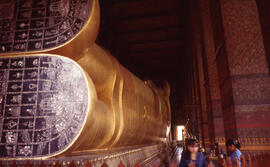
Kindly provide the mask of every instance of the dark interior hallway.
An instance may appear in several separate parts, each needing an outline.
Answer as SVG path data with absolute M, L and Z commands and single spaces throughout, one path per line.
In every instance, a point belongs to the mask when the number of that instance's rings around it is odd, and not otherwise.
M 172 127 L 179 125 L 185 125 L 190 136 L 196 136 L 209 154 L 213 149 L 217 152 L 226 152 L 225 141 L 229 138 L 237 138 L 241 143 L 243 152 L 253 155 L 268 154 L 270 149 L 269 144 L 269 101 L 270 97 L 269 88 L 269 41 L 268 43 L 269 2 L 252 0 L 244 1 L 202 0 L 195 0 L 189 1 L 179 0 L 161 1 L 143 0 L 137 1 L 105 0 L 101 2 L 102 20 L 99 43 L 109 49 L 125 67 L 144 80 L 150 79 L 160 87 L 165 80 L 169 81 L 171 87 Z M 175 128 L 172 132 L 174 137 Z

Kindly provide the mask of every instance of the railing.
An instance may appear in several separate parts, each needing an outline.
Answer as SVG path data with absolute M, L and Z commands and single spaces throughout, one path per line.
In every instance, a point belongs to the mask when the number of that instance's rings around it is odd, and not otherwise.
M 152 164 L 159 163 L 163 160 L 160 159 L 163 150 L 162 150 L 161 146 L 155 145 L 150 145 L 152 146 L 147 146 L 135 148 L 130 148 L 126 150 L 120 150 L 116 152 L 110 153 L 104 152 L 106 153 L 92 154 L 81 156 L 74 156 L 67 157 L 51 158 L 43 160 L 0 160 L 0 167 L 106 167 L 110 166 L 117 167 L 146 167 L 153 166 Z
M 241 157 L 241 167 L 270 167 L 270 154 L 268 153 L 262 153 L 260 154 L 243 154 Z
M 256 153 L 245 153 L 241 155 L 241 167 L 270 167 L 270 154 L 268 153 L 260 153 L 254 154 Z M 233 167 L 229 156 L 228 158 L 227 156 L 226 161 L 224 158 L 220 158 L 219 156 L 218 163 L 218 167 Z

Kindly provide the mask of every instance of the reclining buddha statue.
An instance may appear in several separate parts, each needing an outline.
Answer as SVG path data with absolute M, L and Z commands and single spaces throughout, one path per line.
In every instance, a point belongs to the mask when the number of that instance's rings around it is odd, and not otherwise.
M 54 157 L 80 155 L 101 150 L 111 150 L 119 148 L 127 148 L 133 146 L 140 146 L 163 142 L 167 142 L 171 121 L 169 98 L 169 86 L 167 85 L 163 88 L 158 88 L 150 81 L 143 81 L 139 79 L 126 69 L 107 51 L 95 43 L 98 34 L 100 17 L 98 0 L 13 0 L 7 1 L 0 1 L 0 130 L 0 159 L 4 160 L 23 159 L 43 159 Z

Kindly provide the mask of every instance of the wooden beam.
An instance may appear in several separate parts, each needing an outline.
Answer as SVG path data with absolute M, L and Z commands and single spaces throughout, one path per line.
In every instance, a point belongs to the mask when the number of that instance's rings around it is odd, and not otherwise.
M 183 11 L 179 9 L 181 9 L 185 7 L 185 6 L 181 0 L 170 0 L 166 1 L 162 0 L 139 0 L 129 1 L 126 0 L 122 1 L 118 2 L 120 3 L 115 3 L 110 5 L 106 5 L 105 2 L 101 4 L 104 9 L 106 13 L 110 14 L 111 19 L 125 19 L 135 17 L 143 17 L 143 16 L 155 13 L 165 12 L 172 11 Z M 101 1 L 105 1 L 107 0 L 103 0 Z
M 140 44 L 128 45 L 125 47 L 128 52 L 144 51 L 148 50 L 161 49 L 161 48 L 165 49 L 170 48 L 174 48 L 178 47 L 180 48 L 183 44 L 183 42 L 179 40 L 170 40 L 168 41 L 156 41 L 156 42 Z
M 171 38 L 177 38 L 179 39 L 183 33 L 183 30 L 178 26 L 175 26 L 171 27 L 165 27 L 161 29 L 155 29 L 151 31 L 146 31 L 131 33 L 120 34 L 120 40 L 124 41 L 127 43 L 137 43 L 157 40 L 162 40 Z
M 148 58 L 163 57 L 167 56 L 169 57 L 175 55 L 179 56 L 183 55 L 183 51 L 179 48 L 175 49 L 174 48 L 172 49 L 157 51 L 155 51 L 134 53 L 132 52 L 128 54 L 129 57 L 134 58 Z
M 177 47 L 167 46 L 169 47 L 157 48 L 149 49 L 149 48 L 146 50 L 140 50 L 129 52 L 127 53 L 130 54 L 135 54 L 139 53 L 137 54 L 143 53 L 147 54 L 147 53 L 151 54 L 151 52 L 165 51 L 170 50 L 184 50 L 183 47 L 175 46 Z
M 113 22 L 113 25 L 112 25 L 114 29 L 121 33 L 126 32 L 142 30 L 146 30 L 158 28 L 163 28 L 169 26 L 174 26 L 181 25 L 181 16 L 177 14 L 173 14 L 173 15 L 162 16 L 146 18 L 141 19 L 129 20 L 123 21 Z
M 146 64 L 150 64 L 154 66 L 160 66 L 161 64 L 164 65 L 168 64 L 173 65 L 178 65 L 181 61 L 180 57 L 179 55 L 175 55 L 173 56 L 169 56 L 161 57 L 151 58 L 147 57 L 142 59 L 143 58 L 132 58 L 134 64 L 135 63 Z
M 121 3 L 125 4 L 134 2 L 139 1 L 144 1 L 142 0 L 101 0 L 103 1 L 99 1 L 100 5 L 107 6 L 112 6 L 118 4 L 123 4 Z
M 128 30 L 120 32 L 118 32 L 119 35 L 123 35 L 137 33 L 147 33 L 155 31 L 160 31 L 170 29 L 177 28 L 181 30 L 183 32 L 185 32 L 186 28 L 185 29 L 185 25 L 179 24 L 174 24 L 176 25 L 167 26 L 169 25 L 164 25 L 159 27 L 155 27 L 144 29 L 132 30 Z
M 143 44 L 156 43 L 168 41 L 180 41 L 179 36 L 178 38 L 176 37 L 172 37 L 170 38 L 166 38 L 158 40 L 154 39 L 154 40 L 151 39 L 143 41 L 131 42 L 126 42 L 124 41 L 123 45 L 132 45 Z
M 137 66 L 142 66 L 138 69 L 139 68 L 133 69 L 135 68 L 130 68 L 130 72 L 131 71 L 136 75 L 141 78 L 147 77 L 151 79 L 152 78 L 156 76 L 156 77 L 165 79 L 166 77 L 167 79 L 174 78 L 174 79 L 180 76 L 178 75 L 181 74 L 181 70 L 183 70 L 180 66 L 182 65 L 178 65 L 178 67 L 172 66 L 161 66 L 157 68 L 158 67 L 152 67 L 148 65 L 137 64 L 139 65 Z

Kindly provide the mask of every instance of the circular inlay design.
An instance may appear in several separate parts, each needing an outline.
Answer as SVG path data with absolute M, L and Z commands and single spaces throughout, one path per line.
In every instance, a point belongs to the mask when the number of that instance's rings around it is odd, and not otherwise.
M 82 28 L 89 17 L 92 5 L 92 0 L 12 0 L 0 2 L 0 53 L 19 52 L 35 51 L 53 48 L 65 43 L 77 34 Z
M 49 55 L 40 55 L 38 56 L 32 56 L 0 58 L 0 151 L 0 158 L 15 158 L 26 157 L 33 158 L 54 155 L 64 150 L 75 140 L 83 126 L 87 115 L 88 99 L 88 91 L 87 82 L 81 68 L 74 62 L 66 58 Z

